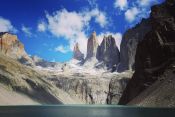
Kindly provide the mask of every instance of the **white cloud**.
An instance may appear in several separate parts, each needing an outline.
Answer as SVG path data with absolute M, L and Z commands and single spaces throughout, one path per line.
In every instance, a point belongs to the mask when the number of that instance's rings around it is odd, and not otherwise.
M 100 26 L 103 27 L 107 24 L 107 20 L 106 15 L 104 12 L 99 11 L 99 9 L 95 8 L 97 9 L 92 10 L 91 12 L 87 13 L 86 14 L 92 17 L 96 17 L 95 18 L 96 23 L 99 23 Z
M 39 23 L 37 29 L 38 27 L 38 31 L 42 32 L 46 31 L 46 24 L 43 22 L 41 22 Z
M 31 30 L 32 29 L 23 25 L 22 26 L 21 30 L 28 36 L 31 36 L 32 35 Z
M 154 4 L 159 2 L 156 0 L 138 0 L 137 2 L 139 5 L 144 7 L 145 6 L 149 6 L 150 4 Z
M 116 7 L 114 8 L 119 8 L 121 10 L 125 10 L 127 8 L 128 4 L 127 0 L 115 0 L 114 6 Z
M 127 10 L 125 13 L 125 19 L 130 23 L 131 23 L 136 19 L 138 14 L 139 14 L 139 12 L 138 8 L 134 7 L 132 7 L 132 8 Z
M 97 36 L 97 37 L 99 44 L 101 44 L 105 35 L 106 36 L 112 35 L 115 39 L 116 44 L 119 50 L 120 50 L 120 46 L 122 38 L 122 34 L 121 33 L 117 33 L 105 32 L 107 33 L 102 33 Z
M 67 46 L 59 45 L 59 46 L 55 48 L 56 53 L 57 52 L 66 53 L 70 51 L 70 50 L 69 46 Z
M 98 9 L 97 8 L 90 11 L 78 12 L 80 13 L 74 12 L 69 12 L 65 9 L 58 11 L 54 12 L 53 15 L 47 14 L 46 13 L 47 23 L 44 24 L 47 24 L 48 31 L 49 31 L 54 35 L 58 37 L 63 37 L 69 41 L 69 45 L 71 50 L 73 50 L 74 45 L 77 41 L 78 42 L 80 46 L 80 50 L 85 54 L 86 54 L 87 44 L 87 40 L 88 38 L 86 34 L 85 35 L 85 31 L 87 31 L 89 22 L 94 18 L 96 23 L 97 23 L 102 27 L 106 26 L 107 24 L 107 19 L 104 12 L 102 12 Z
M 16 33 L 17 31 L 12 25 L 10 21 L 1 17 L 0 18 L 0 32 L 11 32 Z

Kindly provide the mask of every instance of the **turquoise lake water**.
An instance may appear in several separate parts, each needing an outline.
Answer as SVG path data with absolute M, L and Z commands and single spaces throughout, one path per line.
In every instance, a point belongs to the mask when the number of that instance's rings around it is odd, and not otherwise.
M 175 117 L 175 108 L 150 108 L 132 107 L 123 106 L 101 105 L 56 105 L 52 106 L 46 105 L 44 106 L 0 106 L 0 117 Z

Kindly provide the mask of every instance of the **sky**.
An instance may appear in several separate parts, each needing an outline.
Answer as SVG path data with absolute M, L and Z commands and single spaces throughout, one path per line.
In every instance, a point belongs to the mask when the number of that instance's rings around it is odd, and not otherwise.
M 28 54 L 32 56 L 36 55 L 46 60 L 50 61 L 63 62 L 67 61 L 71 59 L 73 54 L 73 48 L 76 42 L 78 42 L 81 50 L 86 56 L 87 46 L 87 41 L 92 32 L 96 30 L 98 40 L 100 45 L 104 35 L 113 35 L 116 41 L 116 43 L 119 49 L 123 34 L 127 29 L 132 27 L 141 21 L 142 18 L 148 18 L 149 16 L 151 6 L 157 4 L 164 2 L 164 0 L 1 0 L 0 9 L 0 32 L 10 32 L 17 35 L 20 41 L 25 45 L 25 49 Z

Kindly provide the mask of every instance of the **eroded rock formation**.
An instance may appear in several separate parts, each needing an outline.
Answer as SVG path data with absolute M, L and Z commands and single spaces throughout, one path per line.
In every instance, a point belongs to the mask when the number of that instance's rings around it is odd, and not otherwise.
M 104 63 L 108 68 L 112 68 L 115 64 L 116 67 L 118 65 L 120 60 L 119 59 L 120 56 L 119 51 L 116 45 L 115 40 L 112 36 L 111 34 L 110 36 L 106 37 L 104 37 L 102 42 L 100 46 L 98 46 L 97 52 L 97 56 L 96 56 L 99 62 L 104 62 Z
M 96 36 L 96 32 L 93 32 L 88 40 L 87 47 L 87 51 L 86 60 L 93 58 L 96 58 L 96 56 L 98 45 L 98 41 Z
M 79 46 L 79 44 L 77 42 L 74 47 L 73 54 L 73 59 L 79 60 L 80 61 L 84 60 L 84 54 L 80 51 Z
M 16 35 L 11 34 L 7 32 L 1 32 L 0 35 L 0 45 L 1 53 L 5 54 L 7 56 L 20 61 L 21 62 L 28 65 L 33 65 L 31 58 L 27 55 L 24 49 L 24 45 L 19 41 Z
M 0 33 L 0 42 L 1 52 L 6 55 L 12 57 L 10 58 L 14 58 L 18 59 L 16 58 L 21 58 L 22 56 L 26 56 L 26 53 L 24 49 L 24 45 L 19 41 L 16 35 L 13 35 L 9 33 L 5 32 L 4 33 Z

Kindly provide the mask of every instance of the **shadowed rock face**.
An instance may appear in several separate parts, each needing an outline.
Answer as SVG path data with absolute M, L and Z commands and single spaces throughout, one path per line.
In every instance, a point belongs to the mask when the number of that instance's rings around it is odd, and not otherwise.
M 93 32 L 89 39 L 88 38 L 87 49 L 87 53 L 86 60 L 90 59 L 94 57 L 96 57 L 97 50 L 98 46 L 98 41 L 96 37 L 96 32 Z
M 119 104 L 126 104 L 137 96 L 143 91 L 152 85 L 164 72 L 171 63 L 171 59 L 175 57 L 175 10 L 174 12 L 175 4 L 175 0 L 167 0 L 166 2 L 160 5 L 153 6 L 152 9 L 150 20 L 151 24 L 151 31 L 150 31 L 145 35 L 143 40 L 138 44 L 135 62 L 136 60 L 135 71 L 133 77 L 128 84 L 120 100 Z
M 84 54 L 80 51 L 79 46 L 79 44 L 77 42 L 74 47 L 73 56 L 73 58 L 80 61 L 84 60 Z
M 112 68 L 112 66 L 117 65 L 118 65 L 119 61 L 120 61 L 119 58 L 119 51 L 116 45 L 115 40 L 111 35 L 107 37 L 104 37 L 104 38 L 100 46 L 98 47 L 97 52 L 97 58 L 99 61 L 100 62 L 104 62 L 105 64 L 108 68 Z
M 126 70 L 131 70 L 135 69 L 135 57 L 137 46 L 138 43 L 143 40 L 143 38 L 147 32 L 151 30 L 150 21 L 149 19 L 143 19 L 140 24 L 138 24 L 134 27 L 130 29 L 124 33 L 120 47 L 120 64 L 117 71 L 120 72 L 122 72 Z

